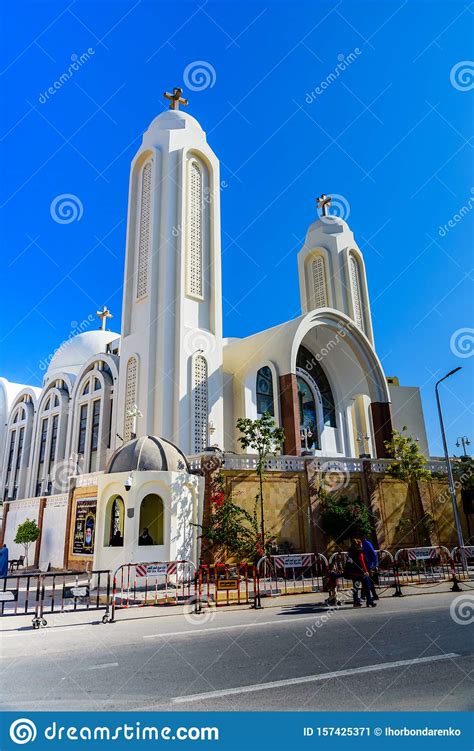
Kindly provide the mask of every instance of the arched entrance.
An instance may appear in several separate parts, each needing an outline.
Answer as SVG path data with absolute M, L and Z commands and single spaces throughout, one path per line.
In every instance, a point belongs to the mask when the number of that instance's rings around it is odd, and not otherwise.
M 139 529 L 138 545 L 163 545 L 164 531 L 164 515 L 163 502 L 160 496 L 153 494 L 148 494 L 143 499 L 140 506 Z

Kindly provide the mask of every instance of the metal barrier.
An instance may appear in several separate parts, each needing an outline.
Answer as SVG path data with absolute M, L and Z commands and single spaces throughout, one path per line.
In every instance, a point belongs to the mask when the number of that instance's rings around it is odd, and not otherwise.
M 448 548 L 444 546 L 427 546 L 425 547 L 406 548 L 396 551 L 394 558 L 394 569 L 396 588 L 396 596 L 402 596 L 401 586 L 434 586 L 445 581 L 452 581 L 451 591 L 460 591 L 459 580 L 463 573 L 459 569 L 459 565 L 455 563 Z
M 109 617 L 110 595 L 110 571 L 93 571 L 75 574 L 66 572 L 11 575 L 3 578 L 3 585 L 0 591 L 0 616 L 33 614 L 32 624 L 35 629 L 48 624 L 45 615 L 51 613 L 58 613 L 105 609 L 103 621 L 107 621 Z
M 328 567 L 328 559 L 322 554 L 304 553 L 302 554 L 291 554 L 264 556 L 257 562 L 257 584 L 255 602 L 255 607 L 261 607 L 261 596 L 274 596 L 323 591 Z
M 162 561 L 129 563 L 118 567 L 113 576 L 113 583 L 110 622 L 114 622 L 116 610 L 124 608 L 182 604 L 190 602 L 196 594 L 196 568 L 193 562 L 188 560 Z
M 393 565 L 394 559 L 392 554 L 387 549 L 377 549 L 376 551 L 378 558 L 378 564 L 374 572 L 377 575 L 376 586 L 385 589 L 396 585 L 394 570 Z M 329 566 L 334 569 L 340 578 L 339 585 L 339 589 L 352 589 L 352 581 L 343 578 L 343 573 L 348 555 L 348 551 L 339 551 L 332 554 L 329 559 Z
M 196 612 L 201 612 L 203 600 L 209 604 L 214 601 L 215 607 L 231 605 L 249 604 L 254 600 L 258 585 L 255 565 L 248 562 L 241 562 L 234 564 L 223 563 L 207 564 L 202 564 L 199 568 L 196 598 Z

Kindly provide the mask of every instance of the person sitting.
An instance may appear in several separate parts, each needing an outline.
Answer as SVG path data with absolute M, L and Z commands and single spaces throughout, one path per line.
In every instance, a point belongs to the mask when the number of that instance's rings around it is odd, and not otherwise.
M 122 547 L 123 545 L 123 536 L 122 536 L 120 531 L 118 530 L 116 531 L 115 531 L 110 541 L 110 546 L 117 547 Z
M 149 533 L 148 527 L 144 527 L 142 532 L 139 537 L 138 542 L 139 545 L 153 545 L 154 543 L 152 538 Z

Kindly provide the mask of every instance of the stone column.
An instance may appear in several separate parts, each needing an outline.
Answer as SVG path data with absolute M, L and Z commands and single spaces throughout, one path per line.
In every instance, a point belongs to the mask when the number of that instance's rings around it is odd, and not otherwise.
M 297 380 L 295 374 L 290 373 L 279 377 L 281 414 L 281 424 L 285 432 L 285 436 L 284 451 L 286 455 L 300 455 L 301 451 L 300 423 Z
M 374 433 L 374 440 L 377 458 L 389 458 L 389 453 L 384 444 L 385 441 L 391 441 L 392 437 L 392 428 L 391 405 L 387 402 L 372 402 L 370 406 Z

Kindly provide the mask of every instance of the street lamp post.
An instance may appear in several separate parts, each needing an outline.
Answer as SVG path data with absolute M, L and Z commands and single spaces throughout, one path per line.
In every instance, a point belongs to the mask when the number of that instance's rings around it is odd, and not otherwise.
M 436 398 L 440 425 L 443 447 L 447 466 L 448 480 L 448 484 L 452 502 L 453 514 L 459 547 L 462 548 L 464 544 L 461 525 L 458 512 L 456 498 L 456 492 L 451 464 L 449 457 L 448 449 L 440 400 L 439 393 L 439 385 L 449 377 L 460 370 L 461 366 L 450 371 L 437 382 L 435 388 Z
M 461 436 L 457 438 L 456 445 L 459 448 L 462 444 L 463 450 L 463 456 L 465 457 L 467 456 L 467 452 L 466 447 L 470 445 L 470 441 L 467 436 Z

